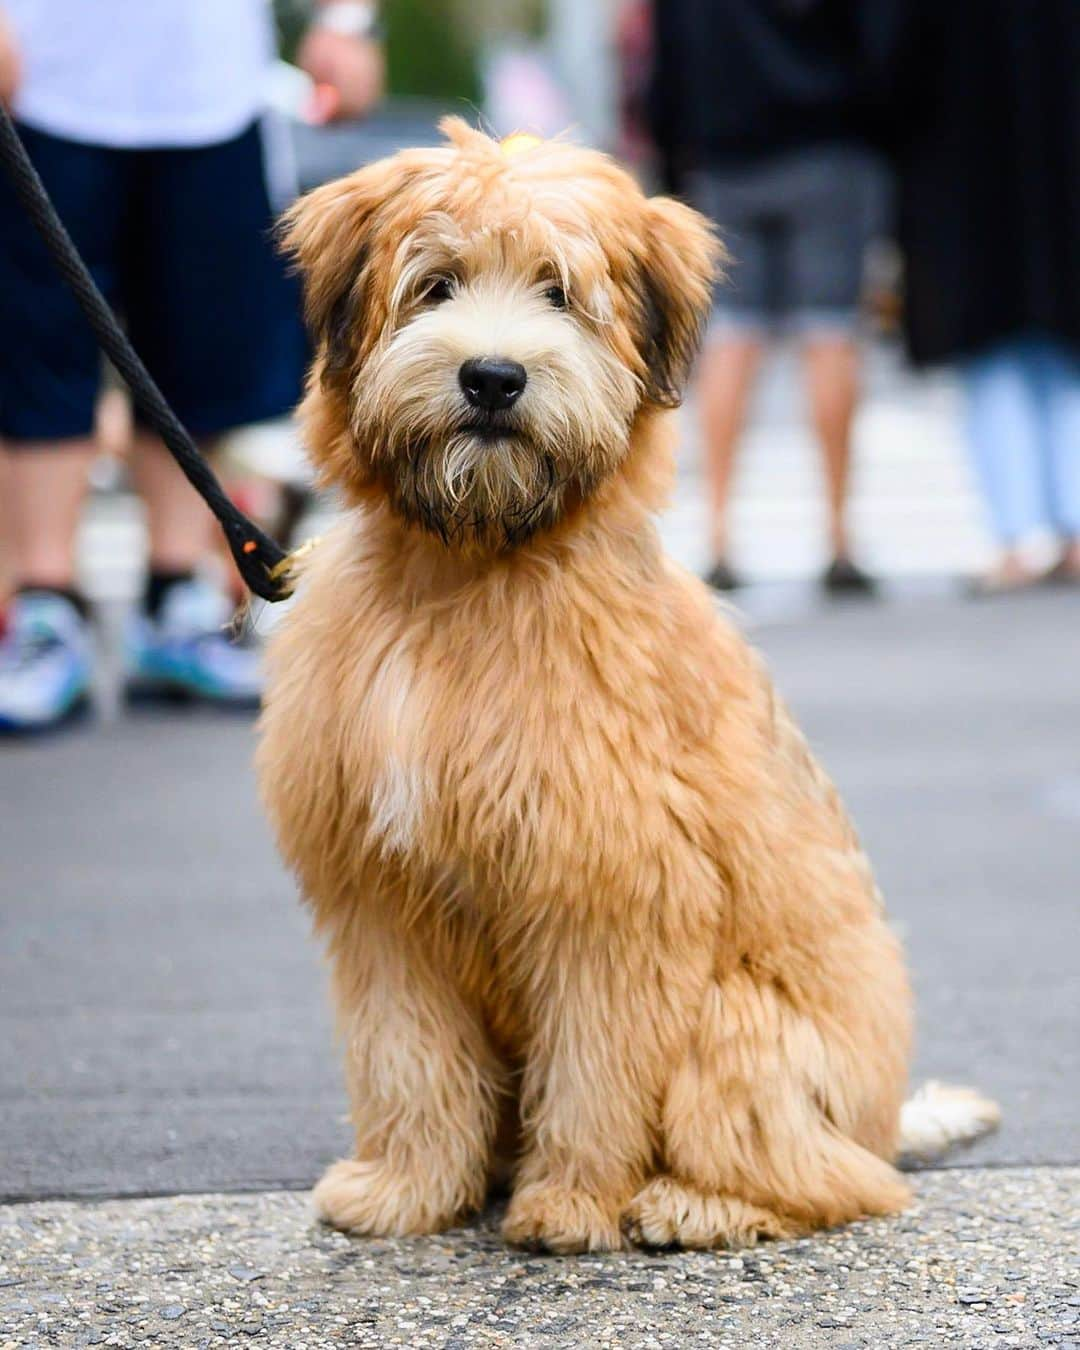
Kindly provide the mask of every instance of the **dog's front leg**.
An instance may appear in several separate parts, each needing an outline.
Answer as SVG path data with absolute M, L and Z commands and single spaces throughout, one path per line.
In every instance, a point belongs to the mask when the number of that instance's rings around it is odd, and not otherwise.
M 456 979 L 457 967 L 435 934 L 425 934 L 423 924 L 399 925 L 383 912 L 367 911 L 331 940 L 335 994 L 346 1051 L 346 1074 L 356 1135 L 356 1157 L 332 1164 L 313 1193 L 319 1215 L 339 1228 L 370 1235 L 406 1235 L 440 1230 L 483 1202 L 496 1124 L 501 1071 L 476 1010 Z
M 655 1110 L 661 1054 L 644 998 L 652 983 L 643 978 L 642 953 L 612 952 L 605 936 L 576 926 L 546 952 L 532 955 L 548 962 L 547 972 L 533 970 L 529 983 L 532 1027 L 522 1088 L 523 1155 L 502 1232 L 509 1242 L 561 1252 L 600 1251 L 621 1247 L 620 1213 L 649 1168 L 652 1148 L 651 1114 Z

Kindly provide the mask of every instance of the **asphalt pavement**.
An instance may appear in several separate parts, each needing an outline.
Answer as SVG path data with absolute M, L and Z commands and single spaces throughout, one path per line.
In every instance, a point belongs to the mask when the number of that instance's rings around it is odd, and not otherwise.
M 329 1346 L 447 1350 L 566 1350 L 570 1347 L 630 1350 L 878 1350 L 882 1347 L 1075 1347 L 1080 1300 L 1076 1255 L 1080 1170 L 979 1170 L 925 1174 L 916 1206 L 900 1217 L 737 1253 L 617 1253 L 561 1259 L 508 1250 L 495 1231 L 496 1213 L 469 1227 L 432 1238 L 359 1242 L 314 1225 L 303 1197 L 293 1193 L 195 1196 L 83 1206 L 58 1201 L 0 1211 L 0 1346 L 279 1347 L 283 1350 L 324 1350 Z
M 315 1299 L 321 1271 L 355 1272 L 339 1316 L 357 1344 L 394 1343 L 386 1324 L 351 1320 L 350 1309 L 379 1298 L 426 1331 L 402 1344 L 527 1344 L 509 1330 L 455 1342 L 453 1326 L 425 1322 L 424 1300 L 447 1295 L 437 1271 L 468 1265 L 480 1293 L 452 1284 L 466 1318 L 492 1307 L 482 1272 L 509 1278 L 506 1258 L 484 1225 L 435 1245 L 346 1244 L 312 1229 L 301 1197 L 278 1194 L 308 1185 L 348 1144 L 345 1105 L 329 1024 L 320 955 L 259 810 L 251 769 L 252 723 L 202 710 L 129 714 L 36 742 L 0 745 L 0 1197 L 8 1202 L 0 1245 L 0 1298 L 11 1305 L 0 1346 L 95 1343 L 75 1316 L 81 1243 L 91 1242 L 88 1270 L 111 1240 L 120 1289 L 145 1226 L 167 1234 L 147 1255 L 144 1273 L 178 1263 L 185 1214 L 211 1231 L 254 1223 L 287 1268 L 311 1254 L 307 1296 Z M 1051 592 L 982 603 L 931 595 L 887 603 L 812 607 L 796 617 L 748 624 L 854 813 L 911 956 L 920 1011 L 916 1074 L 973 1083 L 1002 1102 L 1003 1130 L 967 1153 L 919 1181 L 936 1225 L 920 1236 L 918 1213 L 892 1229 L 877 1224 L 819 1241 L 823 1271 L 814 1271 L 815 1242 L 779 1248 L 770 1262 L 809 1262 L 801 1288 L 821 1317 L 829 1281 L 866 1243 L 902 1264 L 934 1250 L 954 1267 L 975 1223 L 1004 1301 L 1011 1271 L 1041 1249 L 1050 1268 L 1026 1305 L 1012 1301 L 1002 1344 L 1068 1343 L 1079 1290 L 1061 1273 L 1075 1258 L 1080 1150 L 1080 968 L 1080 596 Z M 690 1292 L 696 1308 L 702 1256 L 611 1266 L 633 1334 L 613 1330 L 611 1344 L 669 1345 L 643 1292 L 658 1278 L 673 1281 L 664 1306 Z M 906 1344 L 909 1324 L 859 1323 L 857 1315 L 830 1328 L 793 1321 L 785 1344 Z M 251 1309 L 246 1293 L 222 1332 L 170 1330 L 165 1314 L 140 1334 L 134 1310 L 109 1344 L 227 1344 Z M 952 1277 L 952 1312 L 930 1344 L 982 1344 L 994 1325 L 963 1321 L 959 1289 L 979 1284 L 972 1271 Z M 739 1310 L 762 1290 L 740 1276 L 711 1344 L 753 1344 Z M 565 1313 L 579 1329 L 536 1344 L 591 1344 L 592 1303 L 568 1296 Z M 26 1202 L 209 1193 L 206 1199 L 81 1206 Z M 32 1332 L 52 1290 L 60 1319 Z M 302 1343 L 279 1332 L 264 1317 L 260 1334 L 291 1348 Z M 904 1289 L 890 1289 L 880 1308 L 903 1305 Z M 44 1249 L 56 1233 L 71 1239 L 59 1254 Z M 330 1321 L 304 1344 L 332 1341 Z M 1039 1305 L 1041 1321 L 1024 1322 L 1023 1307 Z M 587 1281 L 588 1265 L 557 1280 Z M 225 1193 L 276 1192 L 244 1202 Z
M 196 710 L 128 715 L 40 741 L 0 746 L 2 901 L 0 908 L 0 1102 L 5 1120 L 0 1195 L 14 1199 L 307 1185 L 347 1144 L 345 1107 L 327 1015 L 320 956 L 259 809 L 251 768 L 253 733 L 250 721 Z M 917 1074 L 974 1083 L 1003 1102 L 1005 1128 L 960 1161 L 972 1163 L 1080 1163 L 1080 965 L 1080 598 L 1051 593 L 991 602 L 933 601 L 818 609 L 795 621 L 758 626 L 752 633 L 850 805 L 878 871 L 890 910 L 909 947 L 920 1010 Z

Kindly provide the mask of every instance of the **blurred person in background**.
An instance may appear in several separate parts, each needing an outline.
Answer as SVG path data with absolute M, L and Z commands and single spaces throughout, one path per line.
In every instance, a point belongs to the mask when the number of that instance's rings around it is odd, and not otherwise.
M 899 235 L 905 261 L 905 324 L 910 353 L 917 363 L 958 361 L 965 395 L 967 437 L 999 549 L 999 559 L 974 588 L 983 594 L 1014 590 L 1041 579 L 1080 584 L 1080 4 L 1075 0 L 908 0 L 896 8 L 899 21 L 892 39 L 891 133 L 899 176 Z M 1030 561 L 1025 547 L 1036 532 L 1050 530 L 1058 540 L 1058 553 L 1048 575 Z
M 651 0 L 621 0 L 616 16 L 615 39 L 616 58 L 616 96 L 618 116 L 618 155 L 637 170 L 647 164 L 652 147 L 650 132 L 650 97 L 653 68 L 653 25 Z
M 668 184 L 717 222 L 732 257 L 730 277 L 719 290 L 700 368 L 699 387 L 712 511 L 710 585 L 727 591 L 739 583 L 729 558 L 728 513 L 737 447 L 766 341 L 782 328 L 794 332 L 801 343 L 811 417 L 821 449 L 827 495 L 830 562 L 821 580 L 830 593 L 870 594 L 875 583 L 851 558 L 847 513 L 852 425 L 858 394 L 859 356 L 856 333 L 864 253 L 882 213 L 883 169 L 869 142 L 861 63 L 863 43 L 861 7 L 849 0 L 659 0 L 653 5 L 654 61 L 650 104 L 653 135 Z
M 306 357 L 295 284 L 275 255 L 259 125 L 266 71 L 274 56 L 273 13 L 264 0 L 0 0 L 0 96 L 12 107 L 24 142 L 72 237 L 104 294 L 124 314 L 132 340 L 180 418 L 205 447 L 235 427 L 286 415 L 298 400 Z M 93 335 L 10 189 L 0 190 L 0 426 L 15 595 L 0 652 L 0 729 L 22 731 L 52 726 L 88 700 L 94 652 L 85 600 L 76 587 L 75 538 L 95 447 L 92 430 L 102 365 Z M 210 543 L 211 516 L 160 442 L 144 431 L 136 439 L 132 476 L 145 505 L 150 548 L 144 598 L 127 640 L 129 688 L 182 690 L 224 703 L 251 704 L 259 695 L 258 652 L 230 644 L 221 628 L 228 602 L 196 574 Z M 297 59 L 316 82 L 320 118 L 359 116 L 379 98 L 383 67 L 370 4 L 331 0 L 314 10 Z

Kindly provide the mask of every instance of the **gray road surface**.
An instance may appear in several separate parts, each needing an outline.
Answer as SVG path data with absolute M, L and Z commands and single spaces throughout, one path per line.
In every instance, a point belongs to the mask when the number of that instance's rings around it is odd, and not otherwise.
M 15 1198 L 301 1187 L 348 1145 L 344 1102 L 325 1008 L 323 971 L 289 880 L 279 868 L 254 794 L 249 723 L 204 713 L 135 716 L 40 743 L 0 747 L 0 1116 L 0 1197 Z M 1080 600 L 1050 594 L 982 604 L 940 601 L 827 611 L 757 630 L 778 678 L 853 808 L 910 951 L 921 1008 L 918 1074 L 974 1082 L 1002 1100 L 1006 1127 L 957 1163 L 1080 1163 L 1080 962 Z

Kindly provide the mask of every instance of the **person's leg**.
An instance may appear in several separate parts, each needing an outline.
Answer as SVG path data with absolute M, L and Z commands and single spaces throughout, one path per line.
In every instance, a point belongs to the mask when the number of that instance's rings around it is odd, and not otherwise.
M 152 572 L 190 575 L 207 554 L 212 542 L 213 518 L 206 505 L 188 482 L 175 460 L 156 436 L 143 429 L 136 434 L 132 459 L 133 480 L 145 506 L 148 541 L 148 566 Z
M 100 380 L 101 359 L 95 339 L 35 230 L 15 199 L 0 193 L 0 330 L 3 334 L 0 356 L 0 431 L 7 460 L 7 519 L 16 584 L 72 588 L 75 580 L 74 557 L 75 535 L 93 453 L 94 406 Z M 115 292 L 116 256 L 125 186 L 124 160 L 114 150 L 71 142 L 20 126 L 20 134 L 60 214 L 99 286 L 110 299 Z
M 13 527 L 9 510 L 9 458 L 0 441 L 0 641 L 2 639 L 6 624 L 6 609 L 15 588 L 13 557 Z
M 1038 358 L 1043 425 L 1042 444 L 1050 520 L 1058 536 L 1060 554 L 1048 578 L 1063 581 L 1080 581 L 1080 353 L 1062 343 L 1049 339 L 1042 343 Z
M 706 346 L 700 365 L 698 395 L 704 442 L 705 465 L 709 491 L 710 529 L 709 539 L 714 564 L 725 564 L 729 550 L 728 516 L 738 445 L 763 348 L 761 338 L 751 332 L 744 334 L 732 329 L 716 335 Z
M 299 398 L 305 353 L 295 280 L 287 276 L 270 243 L 272 216 L 266 191 L 259 131 L 254 127 L 230 141 L 210 146 L 146 152 L 142 159 L 143 191 L 126 281 L 131 337 L 180 419 L 205 447 L 234 427 L 285 415 Z M 209 513 L 161 446 L 142 436 L 136 456 L 136 479 L 146 502 L 151 566 L 142 612 L 133 620 L 129 641 L 129 693 L 183 693 L 246 706 L 257 700 L 261 680 L 256 649 L 232 643 L 222 625 L 231 609 L 227 598 L 191 573 L 207 555 L 215 526 Z
M 58 725 L 89 702 L 93 650 L 86 605 L 76 585 L 74 543 L 93 447 L 88 439 L 53 443 L 18 442 L 4 453 L 5 531 L 11 582 L 16 591 L 0 646 L 0 734 L 39 731 Z
M 100 356 L 92 334 L 29 221 L 13 197 L 0 192 L 0 432 L 5 448 L 5 523 L 15 595 L 9 631 L 0 650 L 0 730 L 29 731 L 53 726 L 88 698 L 93 652 L 85 602 L 77 592 L 75 562 L 76 532 L 94 446 L 92 437 L 94 404 L 100 376 Z M 125 197 L 124 165 L 118 151 L 61 140 L 23 126 L 20 132 L 61 216 L 104 294 L 112 294 L 118 221 Z
M 787 313 L 802 342 L 809 411 L 821 456 L 826 493 L 828 542 L 832 560 L 822 579 L 826 589 L 836 592 L 873 592 L 873 581 L 852 562 L 848 514 L 852 454 L 851 433 L 859 392 L 860 357 L 857 333 L 864 256 L 869 240 L 878 225 L 881 172 L 868 153 L 842 145 L 823 145 L 790 158 L 777 170 L 776 187 L 785 207 L 789 241 Z
M 709 510 L 708 531 L 712 565 L 706 578 L 716 589 L 729 590 L 739 583 L 729 564 L 729 511 L 738 447 L 769 324 L 770 279 L 774 270 L 775 246 L 758 206 L 758 173 L 753 165 L 744 168 L 698 170 L 688 174 L 687 189 L 692 205 L 715 222 L 728 252 L 727 267 L 715 295 L 715 308 L 697 374 L 696 391 L 698 399 Z
M 87 437 L 54 443 L 36 442 L 8 443 L 5 470 L 10 556 L 16 586 L 20 588 L 50 588 L 70 591 L 75 588 L 75 542 L 77 526 L 88 483 L 88 471 L 94 455 L 94 442 Z
M 857 343 L 849 333 L 819 331 L 807 335 L 803 349 L 808 399 L 812 423 L 821 449 L 826 487 L 829 541 L 833 559 L 849 559 L 850 551 L 847 511 L 851 458 L 851 431 L 859 390 L 859 355 Z
M 226 627 L 233 605 L 224 592 L 199 573 L 210 554 L 216 525 L 210 512 L 159 439 L 142 428 L 136 435 L 132 461 L 133 478 L 146 512 L 148 556 L 146 577 L 140 610 L 130 618 L 127 637 L 128 697 L 133 700 L 195 696 L 247 708 L 257 702 L 262 685 L 256 650 L 233 644 Z
M 1011 589 L 1031 582 L 1035 574 L 1023 556 L 1022 546 L 1027 536 L 1046 523 L 1041 462 L 1041 422 L 1037 387 L 1030 346 L 1022 340 L 1001 343 L 967 361 L 960 367 L 966 402 L 966 436 L 1000 554 L 981 585 L 988 590 Z

